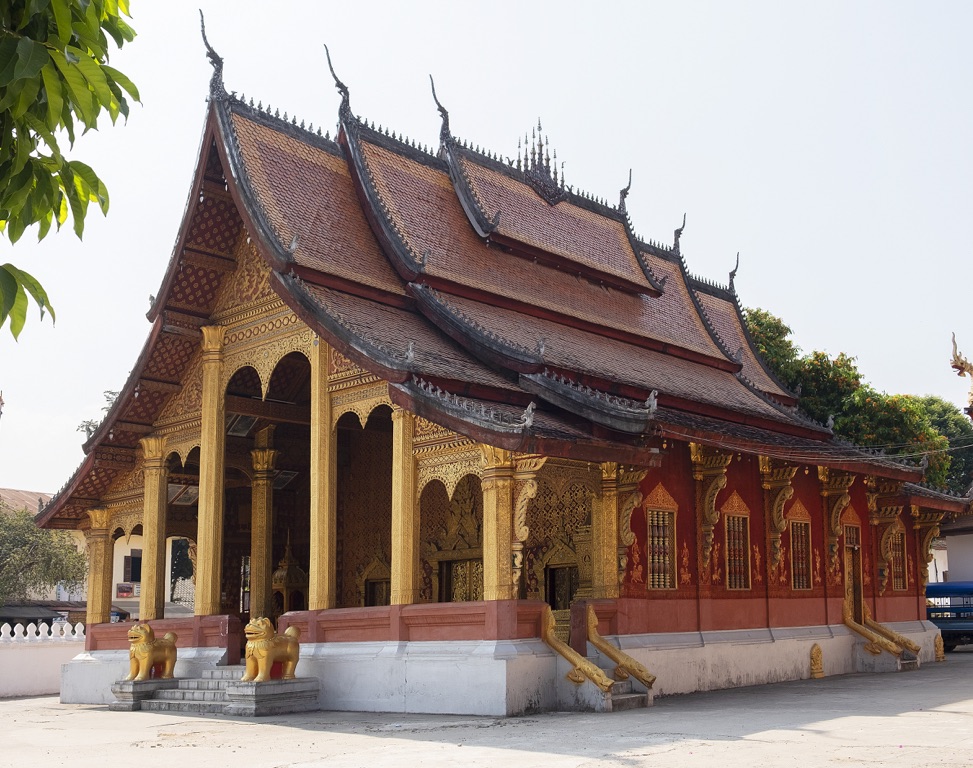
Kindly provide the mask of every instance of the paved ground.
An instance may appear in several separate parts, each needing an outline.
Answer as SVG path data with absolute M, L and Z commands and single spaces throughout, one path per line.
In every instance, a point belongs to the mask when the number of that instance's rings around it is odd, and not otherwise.
M 387 768 L 462 766 L 573 768 L 601 766 L 718 766 L 725 768 L 764 766 L 973 766 L 973 649 L 972 645 L 949 655 L 946 663 L 925 665 L 919 672 L 878 675 L 855 675 L 659 699 L 654 708 L 604 715 L 563 713 L 504 719 L 442 716 L 326 712 L 249 720 L 240 718 L 180 716 L 150 713 L 114 713 L 101 706 L 60 705 L 54 697 L 0 700 L 0 751 L 10 764 L 44 766 L 154 768 L 221 767 L 234 764 L 249 768 L 313 766 Z

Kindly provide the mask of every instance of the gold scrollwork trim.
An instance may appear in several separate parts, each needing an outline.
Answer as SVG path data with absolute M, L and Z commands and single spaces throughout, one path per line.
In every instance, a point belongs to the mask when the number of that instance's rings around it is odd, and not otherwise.
M 274 335 L 257 344 L 242 346 L 238 349 L 225 352 L 221 378 L 221 392 L 225 390 L 234 374 L 241 369 L 248 366 L 255 369 L 261 382 L 262 397 L 266 397 L 268 393 L 272 374 L 279 362 L 287 355 L 293 352 L 301 353 L 310 361 L 313 338 L 313 332 L 294 317 L 295 328 L 284 335 Z M 286 315 L 264 324 L 277 331 L 279 322 L 281 330 L 292 324 Z M 253 329 L 255 334 L 262 326 Z
M 335 428 L 341 416 L 349 412 L 357 415 L 362 426 L 365 425 L 371 412 L 380 405 L 392 405 L 388 395 L 388 388 L 385 382 L 375 384 L 364 386 L 332 395 L 332 428 Z

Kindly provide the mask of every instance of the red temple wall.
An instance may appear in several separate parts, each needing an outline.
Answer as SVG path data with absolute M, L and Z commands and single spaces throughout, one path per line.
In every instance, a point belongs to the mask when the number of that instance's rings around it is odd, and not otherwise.
M 818 625 L 842 622 L 844 571 L 844 523 L 839 537 L 837 563 L 831 559 L 828 540 L 830 523 L 822 503 L 817 466 L 800 466 L 792 481 L 793 495 L 783 508 L 787 525 L 781 535 L 781 561 L 775 568 L 768 560 L 769 544 L 758 458 L 750 455 L 734 456 L 727 470 L 727 484 L 715 501 L 721 514 L 714 532 L 714 546 L 708 578 L 700 579 L 695 492 L 688 443 L 666 441 L 662 465 L 649 471 L 640 487 L 644 501 L 632 513 L 631 524 L 636 543 L 629 549 L 629 560 L 620 595 L 645 608 L 626 607 L 623 624 L 632 632 L 662 632 Z M 861 557 L 863 594 L 875 617 L 882 622 L 921 619 L 919 600 L 919 568 L 916 537 L 906 510 L 901 517 L 905 527 L 908 589 L 892 592 L 891 577 L 883 595 L 878 595 L 878 543 L 881 532 L 869 523 L 865 479 L 858 476 L 850 490 L 851 502 L 844 516 L 847 523 L 860 525 L 862 542 Z M 650 589 L 648 583 L 646 503 L 661 484 L 676 509 L 675 589 Z M 726 588 L 726 524 L 723 509 L 736 493 L 749 511 L 751 584 L 749 591 Z M 810 521 L 810 589 L 793 589 L 791 519 Z M 739 514 L 739 501 L 732 502 Z

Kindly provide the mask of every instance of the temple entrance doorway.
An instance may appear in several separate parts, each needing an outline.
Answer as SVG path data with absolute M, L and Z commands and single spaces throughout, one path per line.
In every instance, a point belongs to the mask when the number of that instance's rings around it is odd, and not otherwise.
M 392 476 L 392 412 L 389 406 L 381 405 L 372 410 L 363 426 L 357 413 L 344 413 L 337 421 L 337 607 L 358 607 L 368 605 L 388 605 L 390 601 Z
M 861 571 L 861 540 L 860 527 L 845 525 L 844 530 L 845 545 L 844 550 L 845 600 L 850 610 L 852 619 L 859 624 L 864 623 L 862 576 Z
M 451 497 L 442 481 L 434 480 L 427 484 L 420 495 L 420 532 L 422 567 L 422 600 L 433 602 L 458 602 L 483 600 L 483 498 L 480 478 L 475 475 L 466 475 L 457 482 Z

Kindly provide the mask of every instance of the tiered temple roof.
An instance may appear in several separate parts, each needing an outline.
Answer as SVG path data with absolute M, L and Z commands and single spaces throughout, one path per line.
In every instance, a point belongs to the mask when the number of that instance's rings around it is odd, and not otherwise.
M 250 237 L 271 273 L 271 288 L 319 336 L 360 367 L 386 380 L 393 403 L 478 441 L 514 450 L 589 460 L 649 465 L 666 438 L 688 440 L 907 481 L 920 480 L 922 469 L 834 442 L 831 431 L 800 414 L 796 396 L 781 385 L 762 361 L 746 329 L 733 282 L 723 288 L 688 273 L 677 239 L 670 248 L 636 238 L 626 210 L 627 186 L 613 207 L 566 187 L 541 138 L 513 162 L 474 150 L 451 135 L 446 108 L 436 155 L 370 126 L 352 113 L 348 89 L 335 78 L 342 96 L 338 135 L 332 140 L 226 93 L 218 65 L 211 88 L 208 122 L 185 217 L 163 284 L 148 317 L 152 325 L 144 350 L 109 415 L 85 445 L 86 460 L 43 515 L 45 525 L 72 528 L 121 474 L 133 469 L 138 439 L 150 431 L 199 348 L 199 328 L 211 322 L 224 276 L 237 268 L 231 249 L 240 236 Z

